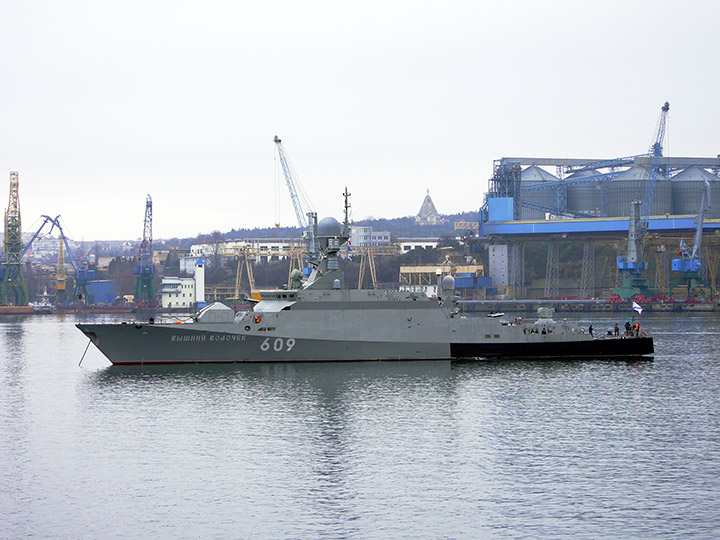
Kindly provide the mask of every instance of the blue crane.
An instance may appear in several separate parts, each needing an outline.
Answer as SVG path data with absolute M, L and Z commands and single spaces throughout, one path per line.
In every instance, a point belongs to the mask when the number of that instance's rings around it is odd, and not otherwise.
M 303 230 L 303 237 L 308 245 L 308 258 L 310 262 L 317 258 L 318 251 L 317 240 L 317 213 L 312 210 L 312 206 L 298 181 L 291 165 L 286 155 L 280 138 L 276 135 L 274 138 L 280 162 L 295 212 L 299 227 Z
M 656 181 L 660 167 L 660 160 L 663 156 L 663 144 L 666 128 L 667 115 L 669 111 L 669 102 L 666 101 L 662 107 L 656 130 L 656 136 L 649 150 L 649 156 L 650 160 L 648 169 L 648 173 L 643 200 L 642 218 L 639 227 L 639 233 L 641 245 L 640 253 L 641 261 L 644 248 L 644 237 L 647 232 L 649 225 L 649 220 L 652 209 L 653 198 Z
M 648 154 L 649 161 L 648 170 L 648 175 L 645 185 L 643 201 L 631 201 L 631 218 L 629 224 L 628 247 L 626 256 L 618 257 L 618 267 L 621 272 L 637 275 L 642 274 L 646 268 L 644 261 L 644 240 L 649 227 L 649 221 L 652 208 L 654 189 L 660 166 L 660 160 L 663 155 L 663 143 L 665 132 L 667 116 L 669 109 L 669 103 L 665 102 L 662 106 L 655 137 Z M 634 207 L 641 206 L 640 215 Z
M 75 271 L 74 276 L 75 285 L 74 290 L 74 298 L 82 303 L 91 302 L 92 298 L 88 290 L 87 285 L 88 281 L 94 279 L 95 275 L 94 270 L 90 268 L 89 262 L 74 255 L 66 236 L 60 223 L 60 216 L 52 217 L 45 215 L 41 215 L 42 222 L 28 242 L 24 244 L 18 254 L 18 260 L 22 259 L 34 242 L 49 224 L 49 229 L 46 234 L 51 234 L 56 227 L 59 230 L 61 238 L 69 255 L 70 261 Z
M 648 230 L 655 185 L 660 167 L 660 161 L 663 155 L 663 146 L 669 103 L 665 102 L 662 106 L 655 137 L 647 155 L 648 159 L 648 175 L 645 185 L 643 200 L 634 200 L 630 202 L 631 206 L 628 231 L 627 250 L 626 254 L 617 257 L 617 264 L 618 272 L 624 276 L 622 288 L 615 290 L 614 294 L 625 300 L 634 297 L 637 293 L 646 296 L 658 292 L 649 290 L 649 281 L 641 276 L 647 268 L 644 258 L 645 237 Z
M 23 257 L 30 248 L 32 244 L 40 235 L 40 234 L 47 224 L 50 224 L 50 228 L 47 234 L 51 234 L 54 228 L 59 226 L 57 221 L 60 216 L 59 215 L 54 218 L 44 215 L 40 216 L 43 220 L 39 227 L 28 242 L 23 247 L 20 254 L 21 258 Z
M 700 252 L 702 241 L 702 234 L 706 210 L 710 209 L 711 203 L 711 191 L 709 182 L 705 178 L 704 185 L 704 191 L 701 200 L 699 212 L 696 218 L 697 223 L 695 236 L 693 245 L 691 249 L 683 240 L 680 241 L 679 252 L 680 257 L 676 259 L 672 259 L 672 271 L 681 273 L 679 277 L 675 282 L 670 285 L 670 293 L 678 286 L 682 284 L 686 284 L 688 297 L 695 296 L 696 285 L 700 283 L 707 287 L 711 294 L 714 292 L 712 286 L 701 279 L 699 274 L 702 266 L 700 259 Z
M 58 229 L 62 240 L 74 270 L 74 283 L 75 281 L 73 296 L 75 301 L 82 303 L 92 303 L 92 296 L 88 290 L 88 281 L 95 279 L 95 271 L 87 259 L 74 254 L 60 222 L 60 215 L 53 218 L 46 215 L 41 215 L 43 221 L 28 243 L 24 247 L 21 253 L 21 256 L 25 254 L 32 244 L 38 237 L 47 224 L 51 227 L 46 234 L 51 234 L 54 229 Z
M 53 219 L 43 215 L 44 218 L 53 220 L 53 226 L 58 228 L 71 264 L 74 270 L 74 282 L 73 301 L 81 303 L 93 303 L 93 298 L 88 289 L 88 282 L 95 279 L 95 271 L 87 258 L 75 254 L 70 245 L 62 227 L 60 221 L 60 215 Z

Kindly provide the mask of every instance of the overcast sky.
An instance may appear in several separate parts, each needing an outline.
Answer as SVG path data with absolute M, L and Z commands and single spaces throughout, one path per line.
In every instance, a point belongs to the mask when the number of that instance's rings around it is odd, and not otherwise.
M 74 239 L 134 239 L 141 236 L 146 193 L 154 199 L 154 238 L 188 237 L 218 229 L 271 226 L 275 221 L 275 134 L 279 136 L 318 214 L 341 217 L 343 187 L 350 187 L 354 218 L 416 215 L 428 188 L 440 213 L 478 210 L 495 160 L 503 156 L 616 157 L 646 152 L 664 100 L 670 101 L 666 155 L 711 157 L 720 153 L 720 1 L 690 1 L 416 1 L 315 2 L 311 1 L 51 1 L 41 2 L 0 0 L 0 199 L 6 208 L 9 171 L 19 171 L 23 228 L 28 231 L 41 214 L 61 215 Z M 286 187 L 281 186 L 280 225 L 297 225 Z

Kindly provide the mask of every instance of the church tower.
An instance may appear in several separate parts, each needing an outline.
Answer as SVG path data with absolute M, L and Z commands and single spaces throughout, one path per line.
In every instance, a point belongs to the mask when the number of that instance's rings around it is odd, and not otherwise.
M 442 221 L 429 194 L 429 189 L 427 189 L 427 193 L 422 204 L 419 212 L 415 217 L 417 225 L 433 225 Z

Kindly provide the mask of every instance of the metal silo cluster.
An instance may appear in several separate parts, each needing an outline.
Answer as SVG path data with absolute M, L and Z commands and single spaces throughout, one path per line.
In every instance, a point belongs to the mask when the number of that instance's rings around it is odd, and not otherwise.
M 672 196 L 673 214 L 677 215 L 698 214 L 703 192 L 705 188 L 705 180 L 710 184 L 710 206 L 705 214 L 705 218 L 720 218 L 720 179 L 699 166 L 691 166 L 672 177 L 670 181 Z
M 578 216 L 593 217 L 625 217 L 629 216 L 631 200 L 644 200 L 650 171 L 647 166 L 638 163 L 624 168 L 617 168 L 609 173 L 590 168 L 577 171 L 562 179 L 533 164 L 520 173 L 519 218 L 523 220 L 544 220 L 548 212 L 553 214 L 553 209 L 561 213 L 565 210 Z M 695 214 L 699 212 L 705 181 L 711 185 L 711 207 L 706 213 L 706 218 L 720 218 L 720 177 L 697 165 L 675 170 L 674 175 L 670 177 L 662 170 L 658 171 L 655 181 L 650 215 L 654 216 Z M 566 209 L 558 209 L 559 189 L 564 189 L 566 194 Z M 546 184 L 549 189 L 539 190 L 521 189 Z M 544 210 L 531 205 L 539 205 L 548 209 Z M 521 201 L 532 203 L 524 206 Z
M 572 182 L 580 180 L 600 176 L 599 171 L 592 169 L 588 169 L 573 173 L 564 180 L 569 183 L 567 190 L 567 204 L 568 210 L 582 213 L 597 217 L 606 216 L 607 196 L 607 187 L 605 183 L 596 182 L 581 184 L 575 184 Z
M 631 201 L 644 199 L 647 184 L 650 173 L 648 168 L 636 164 L 608 181 L 608 202 L 607 217 L 624 217 L 629 215 Z M 651 209 L 649 215 L 658 216 L 672 213 L 672 204 L 670 182 L 665 174 L 658 172 L 655 183 Z
M 551 189 L 523 192 L 521 188 L 557 182 L 561 179 L 537 166 L 530 166 L 523 170 L 520 177 L 522 200 L 548 207 L 556 207 L 556 191 Z M 523 206 L 520 210 L 520 220 L 538 220 L 545 219 L 546 210 Z

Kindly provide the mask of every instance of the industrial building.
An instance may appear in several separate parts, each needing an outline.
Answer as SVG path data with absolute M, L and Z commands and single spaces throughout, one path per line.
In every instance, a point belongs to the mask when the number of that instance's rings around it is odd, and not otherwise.
M 563 296 L 558 289 L 558 268 L 562 261 L 557 259 L 557 244 L 561 242 L 578 242 L 584 245 L 584 266 L 588 275 L 580 275 L 577 296 L 596 295 L 590 274 L 593 261 L 594 248 L 604 243 L 613 243 L 620 256 L 626 248 L 631 201 L 638 200 L 651 205 L 651 210 L 643 209 L 647 227 L 647 254 L 656 256 L 656 284 L 670 293 L 671 277 L 668 257 L 678 249 L 681 240 L 691 238 L 695 232 L 707 184 L 711 202 L 704 215 L 703 233 L 706 237 L 704 267 L 709 279 L 715 280 L 718 236 L 720 229 L 720 158 L 661 158 L 653 192 L 646 195 L 652 174 L 646 155 L 614 160 L 531 158 L 503 158 L 497 161 L 486 204 L 481 213 L 480 233 L 489 243 L 489 269 L 496 285 L 509 287 L 507 294 L 515 298 L 523 295 L 522 270 L 524 266 L 523 249 L 528 242 L 548 243 L 548 254 L 545 297 Z M 544 170 L 542 166 L 555 168 L 559 174 L 553 175 Z
M 192 309 L 201 308 L 206 305 L 205 298 L 205 263 L 201 258 L 195 261 L 193 272 L 193 277 L 184 277 L 166 276 L 162 278 L 158 293 L 160 297 L 160 301 L 162 309 L 176 309 L 181 308 Z
M 591 159 L 505 157 L 494 162 L 494 171 L 480 216 L 479 234 L 489 245 L 489 274 L 508 298 L 521 298 L 527 294 L 527 283 L 523 276 L 525 265 L 525 247 L 530 243 L 542 243 L 548 252 L 543 296 L 547 298 L 566 296 L 559 288 L 559 271 L 563 262 L 558 257 L 560 243 L 581 243 L 583 250 L 582 270 L 574 290 L 563 292 L 583 297 L 597 296 L 594 254 L 598 247 L 610 245 L 617 253 L 616 284 L 618 289 L 630 274 L 635 280 L 654 265 L 654 290 L 645 285 L 644 293 L 659 292 L 670 296 L 677 286 L 696 281 L 707 284 L 706 294 L 715 296 L 717 282 L 717 262 L 720 255 L 720 157 L 664 157 L 662 146 L 669 103 L 662 106 L 655 137 L 648 153 L 628 157 Z M 703 252 L 687 255 L 697 258 L 697 264 L 672 264 L 673 268 L 695 268 L 696 273 L 671 273 L 670 257 L 686 245 L 696 233 L 696 248 L 703 244 Z M 634 244 L 640 247 L 629 265 L 620 261 Z M 639 216 L 634 222 L 630 219 L 634 201 L 639 201 Z M 629 288 L 624 299 L 628 298 L 640 290 Z
M 354 225 L 350 227 L 350 245 L 354 248 L 372 246 L 387 246 L 391 244 L 391 233 L 388 231 L 374 231 L 371 226 L 360 226 Z

